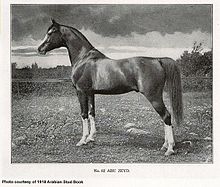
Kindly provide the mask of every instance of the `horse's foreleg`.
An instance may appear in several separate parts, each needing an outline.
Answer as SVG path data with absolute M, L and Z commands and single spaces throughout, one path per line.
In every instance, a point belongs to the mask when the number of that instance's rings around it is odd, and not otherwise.
M 76 145 L 76 146 L 80 146 L 84 144 L 86 144 L 86 138 L 87 138 L 89 134 L 88 113 L 88 97 L 85 93 L 79 92 L 77 92 L 77 94 L 80 104 L 81 110 L 82 124 L 82 128 L 83 134 L 81 139 Z
M 90 125 L 90 133 L 86 140 L 86 144 L 87 143 L 91 141 L 94 141 L 94 137 L 96 133 L 95 120 L 95 100 L 94 95 L 89 95 L 88 98 L 89 115 Z

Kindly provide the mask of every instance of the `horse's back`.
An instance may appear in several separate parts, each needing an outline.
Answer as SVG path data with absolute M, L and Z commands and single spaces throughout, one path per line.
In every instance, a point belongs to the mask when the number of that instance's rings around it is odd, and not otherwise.
M 144 88 L 149 87 L 158 82 L 163 82 L 164 76 L 163 69 L 158 59 L 154 58 L 142 57 L 135 57 L 131 58 L 117 60 L 107 59 L 102 59 L 92 63 L 92 71 L 93 89 L 98 93 L 104 93 L 108 94 L 117 93 L 125 93 L 131 91 L 142 91 Z
M 138 90 L 135 78 L 135 72 L 134 68 L 131 67 L 131 65 L 127 59 L 120 60 L 107 59 L 107 58 L 95 62 L 93 65 L 92 72 L 93 87 L 96 92 L 99 93 L 107 94 L 111 94 L 115 93 L 116 94 L 125 93 L 134 90 Z

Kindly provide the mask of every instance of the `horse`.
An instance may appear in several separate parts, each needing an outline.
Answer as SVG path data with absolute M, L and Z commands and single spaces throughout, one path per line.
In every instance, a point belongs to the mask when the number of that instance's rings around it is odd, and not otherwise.
M 42 43 L 38 48 L 38 53 L 44 55 L 48 52 L 56 48 L 64 47 L 67 48 L 71 64 L 72 70 L 71 78 L 73 85 L 76 90 L 81 109 L 82 127 L 82 137 L 76 146 L 81 146 L 90 142 L 93 141 L 96 133 L 95 120 L 95 94 L 105 94 L 109 95 L 122 94 L 134 91 L 139 92 L 145 96 L 162 119 L 164 123 L 164 132 L 165 140 L 160 150 L 165 150 L 165 155 L 175 154 L 173 148 L 175 145 L 173 127 L 171 120 L 171 116 L 163 101 L 163 92 L 165 84 L 166 84 L 169 95 L 173 116 L 177 125 L 182 124 L 183 115 L 182 96 L 181 75 L 180 70 L 177 64 L 173 59 L 166 57 L 162 58 L 144 57 L 141 56 L 116 60 L 109 58 L 94 47 L 80 31 L 75 28 L 58 23 L 53 19 L 51 19 L 52 23 L 48 29 L 45 38 Z

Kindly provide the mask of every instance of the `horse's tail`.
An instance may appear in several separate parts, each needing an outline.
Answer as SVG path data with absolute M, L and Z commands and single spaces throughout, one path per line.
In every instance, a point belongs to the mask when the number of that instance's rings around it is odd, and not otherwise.
M 166 80 L 167 91 L 168 91 L 172 108 L 174 118 L 177 125 L 178 125 L 182 122 L 183 118 L 183 110 L 182 97 L 182 93 L 181 76 L 179 67 L 177 65 L 176 61 L 170 58 L 161 58 L 160 61 L 163 68 L 165 70 Z

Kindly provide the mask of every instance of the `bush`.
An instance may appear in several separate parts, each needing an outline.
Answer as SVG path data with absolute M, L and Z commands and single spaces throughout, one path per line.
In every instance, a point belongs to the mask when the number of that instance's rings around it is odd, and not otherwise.
M 184 77 L 186 78 L 182 78 L 182 82 L 183 92 L 198 91 L 196 92 L 203 91 L 211 91 L 212 89 L 212 78 L 198 77 Z
M 184 77 L 201 76 L 212 77 L 212 51 L 207 51 L 209 52 L 202 53 L 202 44 L 197 44 L 195 41 L 193 48 L 191 52 L 185 51 L 184 52 L 181 56 L 180 59 L 177 59 L 177 62 L 180 64 L 182 73 Z

